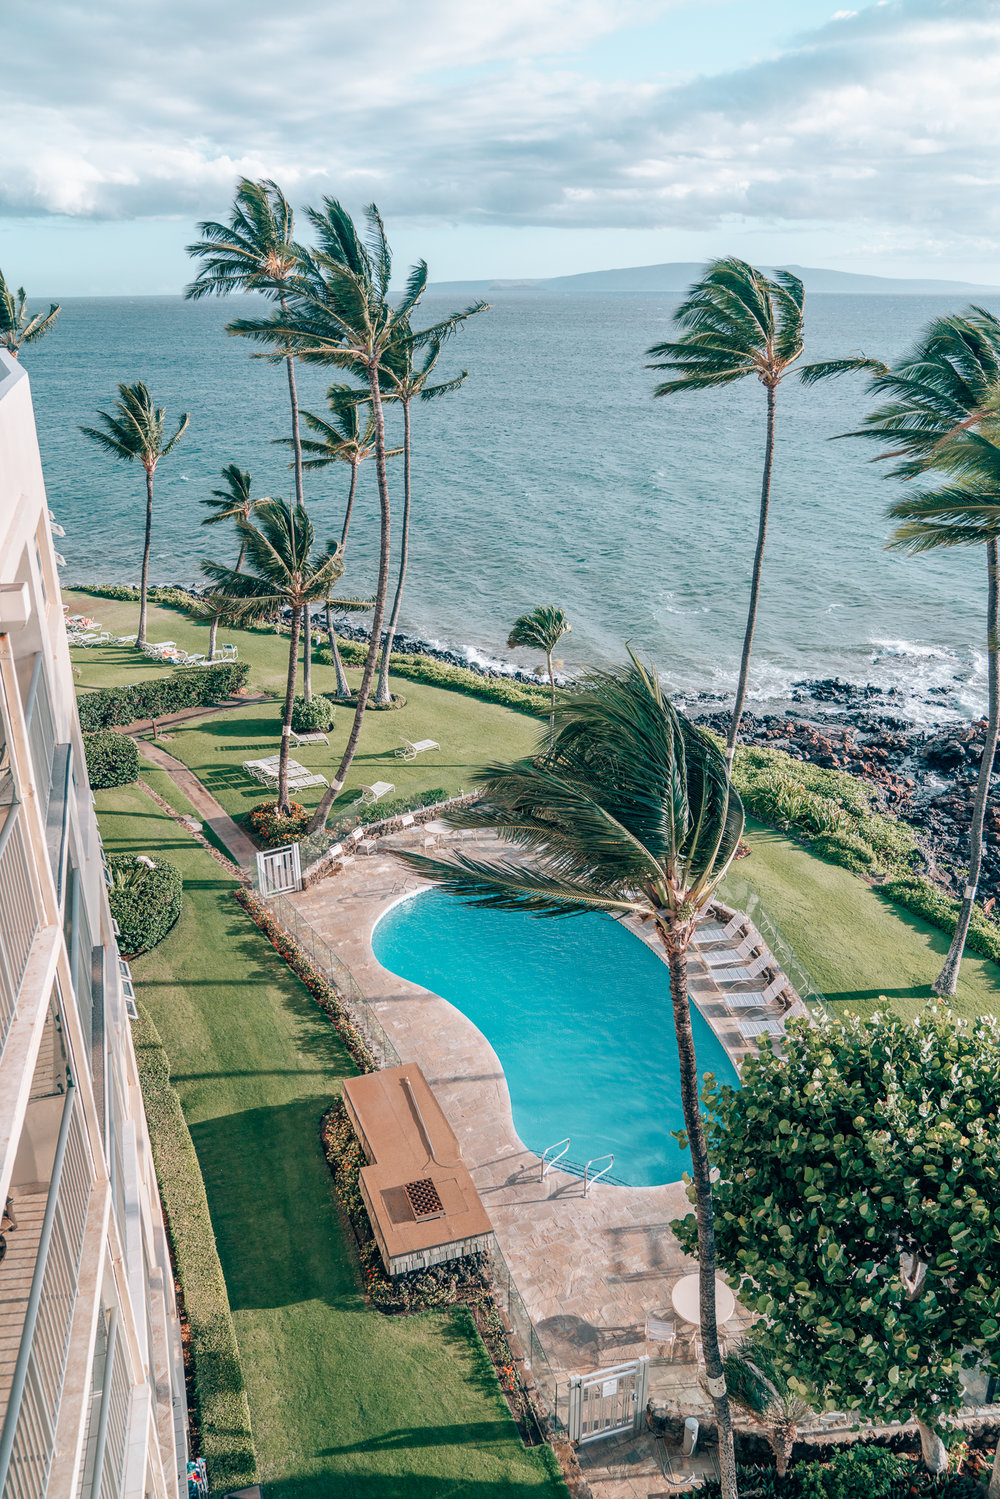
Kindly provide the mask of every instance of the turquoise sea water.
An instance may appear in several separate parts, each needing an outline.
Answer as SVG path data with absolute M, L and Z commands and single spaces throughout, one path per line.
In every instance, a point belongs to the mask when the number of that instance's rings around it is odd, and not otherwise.
M 572 1141 L 567 1158 L 578 1163 L 614 1151 L 613 1175 L 635 1186 L 678 1181 L 691 1160 L 669 1133 L 683 1128 L 667 966 L 637 938 L 612 919 L 596 915 L 544 921 L 521 914 L 474 909 L 433 890 L 402 901 L 381 919 L 373 932 L 374 955 L 385 968 L 448 999 L 480 1029 L 496 1051 L 508 1081 L 515 1127 L 524 1144 L 537 1154 L 568 1135 Z M 738 1079 L 724 1049 L 698 1011 L 691 1010 L 699 1069 L 735 1086 Z
M 656 295 L 578 296 L 509 291 L 457 336 L 442 359 L 444 373 L 467 367 L 471 376 L 461 393 L 414 412 L 414 543 L 402 624 L 413 633 L 490 657 L 504 656 L 509 624 L 524 608 L 553 600 L 574 620 L 563 653 L 568 666 L 620 658 L 625 639 L 656 661 L 672 691 L 729 690 L 735 678 L 753 545 L 763 437 L 764 391 L 752 380 L 718 392 L 653 400 L 643 350 L 667 335 L 672 302 Z M 750 700 L 778 701 L 797 678 L 833 675 L 900 686 L 913 716 L 943 716 L 930 688 L 948 688 L 951 710 L 968 714 L 983 703 L 984 582 L 980 557 L 957 553 L 913 560 L 883 551 L 893 483 L 882 480 L 866 444 L 828 439 L 857 425 L 867 406 L 863 381 L 854 377 L 805 391 L 792 381 L 780 391 L 775 490 Z M 200 502 L 230 460 L 254 471 L 260 492 L 290 493 L 285 449 L 272 445 L 287 429 L 285 376 L 221 330 L 238 305 L 163 297 L 67 300 L 55 332 L 24 356 L 32 381 L 51 507 L 65 528 L 66 581 L 137 579 L 142 513 L 142 477 L 104 458 L 76 429 L 113 400 L 116 381 L 144 378 L 170 414 L 190 410 L 191 430 L 158 474 L 152 573 L 155 581 L 195 582 L 200 555 L 235 551 L 222 527 L 200 530 Z M 817 295 L 807 299 L 808 357 L 856 351 L 892 358 L 930 318 L 954 305 L 940 298 Z M 362 480 L 344 587 L 357 593 L 370 588 L 376 561 L 375 495 L 370 471 Z M 307 499 L 322 540 L 339 531 L 348 472 L 338 469 L 307 477 Z M 330 374 L 301 369 L 302 404 L 320 411 Z M 429 293 L 424 306 L 428 321 L 451 308 L 452 299 Z M 402 472 L 392 473 L 398 502 Z

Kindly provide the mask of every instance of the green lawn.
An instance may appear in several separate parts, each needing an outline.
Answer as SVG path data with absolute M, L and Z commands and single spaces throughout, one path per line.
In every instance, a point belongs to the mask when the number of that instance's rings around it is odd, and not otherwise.
M 740 861 L 733 872 L 756 890 L 818 987 L 832 1001 L 866 1015 L 876 1009 L 878 996 L 884 994 L 897 1012 L 910 1016 L 932 997 L 930 985 L 939 970 L 950 940 L 944 933 L 890 903 L 851 872 L 821 860 L 781 834 L 750 821 L 746 838 L 754 850 L 748 859 Z M 951 1006 L 961 1015 L 1000 1014 L 1000 970 L 992 962 L 970 954 L 963 959 L 959 991 Z
M 108 853 L 157 850 L 181 867 L 186 885 L 183 918 L 159 948 L 132 964 L 139 992 L 161 1034 L 201 1166 L 242 1357 L 266 1499 L 553 1499 L 565 1490 L 552 1473 L 549 1449 L 523 1450 L 493 1375 L 462 1314 L 437 1313 L 388 1320 L 366 1307 L 317 1136 L 320 1117 L 352 1066 L 333 1028 L 232 898 L 233 881 L 135 786 L 96 794 L 102 834 Z

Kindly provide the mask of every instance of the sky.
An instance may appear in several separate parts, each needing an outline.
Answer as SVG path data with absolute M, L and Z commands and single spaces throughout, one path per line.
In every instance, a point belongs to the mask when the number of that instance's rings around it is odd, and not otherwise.
M 224 218 L 238 176 L 274 177 L 297 207 L 333 194 L 355 212 L 374 199 L 384 214 L 398 262 L 427 258 L 433 280 L 533 277 L 734 253 L 761 264 L 792 263 L 887 275 L 946 277 L 1000 285 L 1000 168 L 995 145 L 1000 107 L 1000 0 L 874 0 L 840 8 L 827 0 L 383 0 L 49 0 L 3 7 L 4 52 L 16 60 L 0 91 L 0 269 L 35 297 L 178 292 L 192 273 L 185 251 L 199 220 Z

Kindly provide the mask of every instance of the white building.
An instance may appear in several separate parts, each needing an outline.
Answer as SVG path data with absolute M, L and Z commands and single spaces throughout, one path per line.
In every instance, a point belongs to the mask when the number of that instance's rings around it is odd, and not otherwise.
M 179 1334 L 171 1272 L 106 890 L 102 851 L 88 785 L 27 372 L 0 351 L 0 1208 L 5 1204 L 0 1271 L 0 1499 L 175 1499 L 186 1490 L 186 1406 Z

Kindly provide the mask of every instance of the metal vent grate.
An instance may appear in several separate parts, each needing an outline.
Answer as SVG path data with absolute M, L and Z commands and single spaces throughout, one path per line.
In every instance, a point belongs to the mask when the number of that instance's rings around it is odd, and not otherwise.
M 444 1208 L 437 1190 L 431 1179 L 422 1179 L 404 1184 L 404 1189 L 415 1218 L 426 1219 L 444 1215 Z

